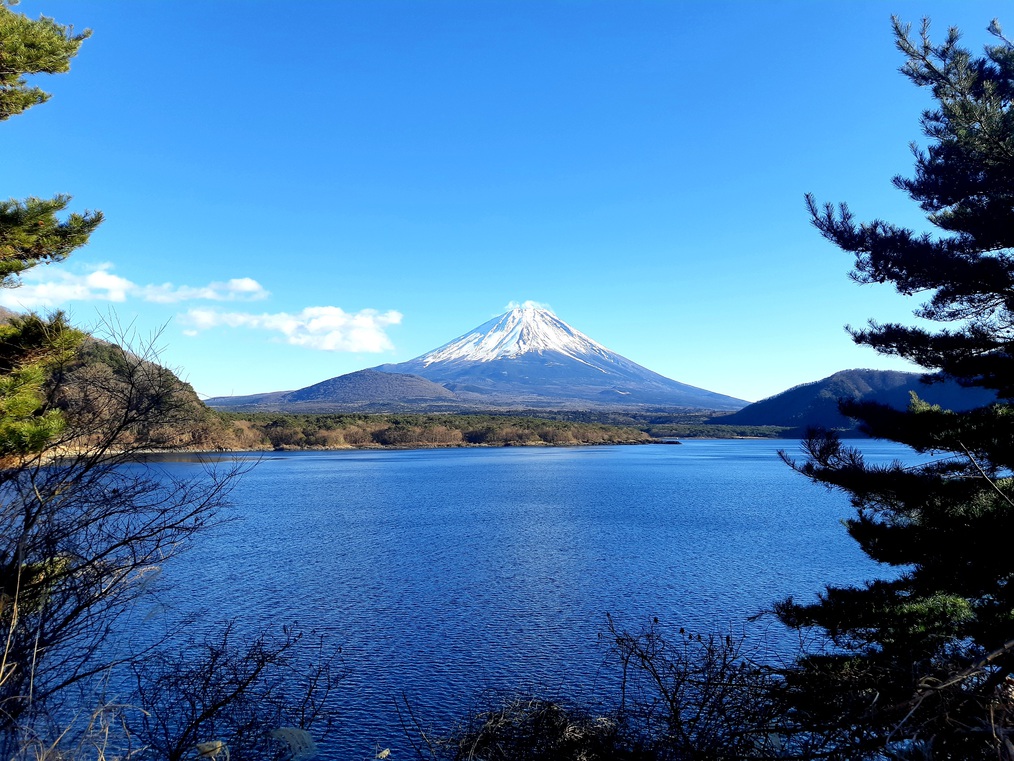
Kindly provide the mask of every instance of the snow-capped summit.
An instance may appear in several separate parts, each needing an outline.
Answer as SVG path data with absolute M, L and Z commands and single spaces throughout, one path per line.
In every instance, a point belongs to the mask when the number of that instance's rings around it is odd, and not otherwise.
M 525 305 L 517 306 L 445 345 L 418 358 L 426 367 L 436 363 L 454 361 L 486 362 L 517 357 L 527 353 L 555 352 L 583 362 L 588 357 L 607 358 L 610 353 L 607 349 L 559 319 L 550 310 L 540 307 Z
M 436 349 L 406 362 L 374 368 L 383 372 L 416 375 L 440 385 L 453 392 L 465 403 L 496 408 L 538 407 L 553 408 L 668 406 L 737 410 L 746 405 L 743 401 L 678 382 L 655 373 L 611 351 L 566 323 L 547 309 L 529 303 L 517 306 Z

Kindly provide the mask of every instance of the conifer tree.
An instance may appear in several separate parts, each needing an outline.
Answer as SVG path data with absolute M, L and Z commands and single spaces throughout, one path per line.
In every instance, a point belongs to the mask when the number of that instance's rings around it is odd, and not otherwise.
M 55 410 L 43 410 L 42 387 L 49 369 L 68 357 L 68 353 L 82 340 L 84 335 L 70 328 L 60 313 L 45 319 L 34 316 L 10 321 L 0 327 L 0 458 L 41 452 L 62 427 L 61 417 Z M 64 194 L 48 199 L 37 198 L 0 200 L 0 287 L 17 287 L 19 273 L 43 263 L 59 261 L 87 242 L 90 235 L 103 220 L 100 212 L 74 213 L 60 219 L 71 199 Z M 49 94 L 25 79 L 29 75 L 64 73 L 90 31 L 74 35 L 73 30 L 43 16 L 34 21 L 0 3 L 0 123 L 48 100 Z
M 795 725 L 826 758 L 892 757 L 1014 759 L 1014 374 L 1014 50 L 995 20 L 988 28 L 996 40 L 978 57 L 961 46 L 957 30 L 951 29 L 942 43 L 932 42 L 927 21 L 917 36 L 895 18 L 896 44 L 906 59 L 901 73 L 932 94 L 934 105 L 921 116 L 925 147 L 915 149 L 915 176 L 893 180 L 925 212 L 934 232 L 921 232 L 880 220 L 859 224 L 846 205 L 823 205 L 807 197 L 812 222 L 824 237 L 854 257 L 854 280 L 891 285 L 901 294 L 927 298 L 916 314 L 937 325 L 931 328 L 872 322 L 851 332 L 856 343 L 912 361 L 925 369 L 927 382 L 944 378 L 997 392 L 997 403 L 959 414 L 914 400 L 905 412 L 869 403 L 843 403 L 843 409 L 874 437 L 899 442 L 934 458 L 922 466 L 874 465 L 827 433 L 813 433 L 805 443 L 807 459 L 793 465 L 813 480 L 848 493 L 855 510 L 846 529 L 869 557 L 892 568 L 880 579 L 855 587 L 828 587 L 813 605 L 786 600 L 775 610 L 789 626 L 825 632 L 832 647 L 801 659 L 786 677 Z
M 24 77 L 42 73 L 51 74 L 69 72 L 70 61 L 77 53 L 82 42 L 90 36 L 90 29 L 76 35 L 71 28 L 57 23 L 52 19 L 44 17 L 34 20 L 11 11 L 6 5 L 16 5 L 18 0 L 11 0 L 0 5 L 0 121 L 5 120 L 49 99 L 50 95 L 37 86 L 29 84 Z
M 123 631 L 134 607 L 148 596 L 161 567 L 217 519 L 239 467 L 208 471 L 193 479 L 169 479 L 136 462 L 138 451 L 185 445 L 206 411 L 188 386 L 159 365 L 151 348 L 129 351 L 114 343 L 95 341 L 69 326 L 63 315 L 5 315 L 0 320 L 0 759 L 85 758 L 215 758 L 250 759 L 307 757 L 310 725 L 327 728 L 334 722 L 326 698 L 340 678 L 337 652 L 316 644 L 307 659 L 301 635 L 288 629 L 242 642 L 227 622 L 205 637 L 188 638 L 172 628 L 162 639 L 146 631 L 140 652 L 133 651 Z M 19 274 L 32 267 L 60 261 L 85 243 L 102 220 L 101 212 L 65 213 L 70 198 L 61 196 L 0 201 L 0 287 L 17 287 Z M 0 0 L 0 123 L 49 98 L 25 76 L 64 72 L 86 36 L 44 17 L 33 21 L 10 10 L 16 0 Z M 95 689 L 116 670 L 135 686 L 123 704 L 103 705 Z

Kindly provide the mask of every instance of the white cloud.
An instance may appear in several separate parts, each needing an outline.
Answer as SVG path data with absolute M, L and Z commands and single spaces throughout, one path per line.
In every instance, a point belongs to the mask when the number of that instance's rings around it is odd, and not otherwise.
M 188 327 L 186 334 L 190 335 L 219 326 L 262 330 L 282 334 L 286 343 L 322 351 L 378 353 L 395 348 L 385 332 L 389 326 L 401 324 L 402 314 L 393 310 L 382 313 L 372 309 L 365 309 L 352 314 L 333 306 L 306 307 L 296 315 L 283 312 L 258 314 L 220 311 L 207 308 L 192 309 L 179 317 L 179 321 Z
M 133 297 L 148 302 L 168 304 L 189 300 L 246 301 L 266 298 L 270 293 L 252 278 L 237 278 L 222 282 L 213 282 L 204 286 L 176 286 L 171 283 L 156 285 L 140 285 L 112 273 L 113 266 L 106 263 L 87 273 L 76 273 L 60 268 L 36 267 L 23 276 L 21 285 L 17 288 L 0 290 L 0 305 L 15 308 L 58 307 L 72 301 L 104 301 L 122 303 Z
M 527 300 L 522 302 L 511 301 L 505 306 L 503 311 L 510 311 L 517 308 L 527 309 L 529 308 L 542 309 L 555 314 L 549 305 L 531 300 Z
M 204 287 L 174 286 L 170 283 L 139 287 L 137 292 L 146 301 L 158 303 L 175 303 L 187 300 L 235 301 L 240 300 L 257 300 L 266 298 L 269 294 L 258 282 L 250 278 L 237 278 L 222 282 L 213 282 Z
M 24 274 L 20 287 L 0 290 L 0 306 L 18 308 L 61 307 L 73 301 L 99 301 L 121 303 L 133 299 L 156 304 L 175 304 L 185 301 L 235 302 L 260 300 L 269 297 L 269 292 L 254 279 L 245 277 L 200 286 L 176 285 L 169 283 L 140 285 L 113 273 L 112 264 L 104 263 L 87 272 L 73 272 L 63 268 L 37 267 Z M 247 328 L 280 334 L 286 343 L 322 351 L 380 353 L 394 348 L 385 329 L 402 321 L 402 315 L 396 311 L 379 312 L 370 308 L 350 314 L 334 306 L 307 307 L 296 314 L 228 312 L 210 308 L 193 308 L 177 317 L 185 335 L 194 337 L 202 331 L 217 327 Z

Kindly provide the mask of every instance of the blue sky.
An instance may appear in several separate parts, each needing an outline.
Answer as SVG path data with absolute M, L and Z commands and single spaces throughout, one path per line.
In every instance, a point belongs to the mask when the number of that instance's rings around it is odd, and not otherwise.
M 848 281 L 849 258 L 822 240 L 808 223 L 802 194 L 849 203 L 856 215 L 925 227 L 917 207 L 890 184 L 891 176 L 910 173 L 919 115 L 929 98 L 900 75 L 889 22 L 892 13 L 916 23 L 928 15 L 939 38 L 954 24 L 975 51 L 988 41 L 986 26 L 1005 4 L 965 1 L 586 2 L 217 0 L 200 3 L 123 0 L 24 0 L 15 10 L 94 30 L 68 74 L 41 79 L 53 100 L 3 124 L 0 161 L 5 197 L 73 195 L 72 209 L 102 209 L 107 219 L 88 245 L 65 262 L 33 270 L 23 288 L 0 293 L 3 305 L 67 309 L 81 326 L 116 322 L 143 338 L 156 335 L 164 360 L 207 396 L 299 388 L 353 370 L 414 358 L 502 312 L 510 302 L 537 301 L 601 344 L 670 378 L 752 401 L 851 367 L 914 369 L 852 345 L 842 326 L 872 319 L 909 321 L 919 300 Z

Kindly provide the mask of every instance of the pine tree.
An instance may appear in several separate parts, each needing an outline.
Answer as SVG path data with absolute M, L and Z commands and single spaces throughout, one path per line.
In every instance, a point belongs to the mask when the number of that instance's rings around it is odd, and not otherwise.
M 920 119 L 927 146 L 915 149 L 915 176 L 894 178 L 894 184 L 916 201 L 936 230 L 926 234 L 880 220 L 858 224 L 846 205 L 822 205 L 807 197 L 813 223 L 824 237 L 855 258 L 853 278 L 860 283 L 890 284 L 903 295 L 923 294 L 928 297 L 916 315 L 939 325 L 929 328 L 876 323 L 851 331 L 855 341 L 881 353 L 909 359 L 925 369 L 927 382 L 951 377 L 963 385 L 995 390 L 997 403 L 959 414 L 914 400 L 905 412 L 868 403 L 843 403 L 843 409 L 874 437 L 899 442 L 934 458 L 921 466 L 873 465 L 829 434 L 815 432 L 805 443 L 807 459 L 793 465 L 813 480 L 848 493 L 856 511 L 846 528 L 868 556 L 893 568 L 883 578 L 857 587 L 828 587 L 813 605 L 786 600 L 775 610 L 789 626 L 825 632 L 832 647 L 801 659 L 786 677 L 796 729 L 828 757 L 1014 758 L 1014 384 L 1014 49 L 995 20 L 989 28 L 997 41 L 977 57 L 961 46 L 954 28 L 940 45 L 932 42 L 927 21 L 917 37 L 895 18 L 896 45 L 905 57 L 903 75 L 931 92 L 935 104 Z
M 62 428 L 61 416 L 54 410 L 43 410 L 42 387 L 50 369 L 65 359 L 84 336 L 70 328 L 60 313 L 45 319 L 34 316 L 12 320 L 0 327 L 0 458 L 39 453 Z M 43 263 L 59 261 L 87 242 L 90 235 L 103 220 L 100 212 L 75 213 L 60 219 L 71 198 L 59 194 L 51 199 L 34 198 L 0 201 L 0 287 L 17 287 L 19 273 Z M 64 73 L 90 31 L 75 35 L 72 29 L 43 16 L 34 21 L 0 4 L 0 123 L 48 100 L 49 94 L 26 80 L 29 75 Z
M 75 36 L 71 27 L 58 24 L 52 19 L 44 17 L 34 20 L 13 12 L 6 5 L 14 5 L 18 0 L 13 0 L 0 5 L 0 121 L 21 113 L 31 107 L 46 102 L 50 96 L 40 88 L 29 84 L 24 77 L 42 73 L 51 74 L 69 72 L 70 61 L 77 53 L 82 42 L 90 36 L 90 29 Z
M 70 327 L 63 315 L 4 314 L 0 320 L 0 759 L 134 758 L 144 749 L 151 758 L 290 758 L 311 744 L 305 729 L 333 724 L 326 697 L 340 677 L 336 652 L 318 644 L 307 663 L 301 636 L 289 629 L 241 643 L 227 622 L 217 634 L 192 641 L 174 630 L 163 638 L 144 631 L 141 652 L 133 652 L 122 633 L 133 607 L 148 595 L 160 568 L 216 520 L 239 468 L 210 469 L 194 479 L 169 479 L 135 461 L 139 450 L 183 446 L 207 413 L 190 388 L 158 364 L 150 349 L 126 350 L 116 343 L 97 341 Z M 60 261 L 85 243 L 102 220 L 101 212 L 65 213 L 70 198 L 61 196 L 0 201 L 0 287 L 17 287 L 19 274 L 32 267 Z M 34 21 L 10 11 L 13 0 L 0 0 L 0 123 L 49 98 L 25 76 L 64 72 L 86 36 L 44 17 Z M 97 705 L 96 684 L 114 673 L 135 687 L 123 704 Z

